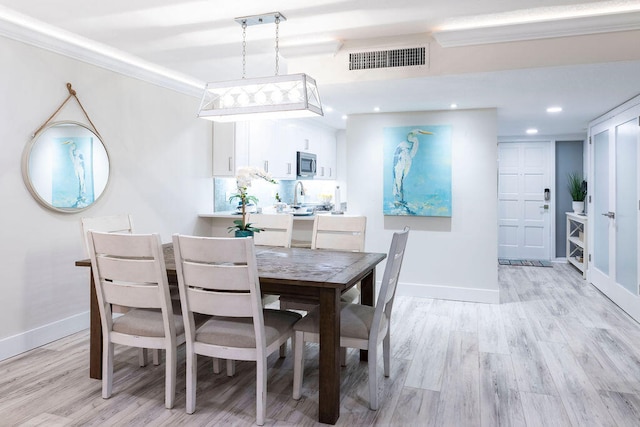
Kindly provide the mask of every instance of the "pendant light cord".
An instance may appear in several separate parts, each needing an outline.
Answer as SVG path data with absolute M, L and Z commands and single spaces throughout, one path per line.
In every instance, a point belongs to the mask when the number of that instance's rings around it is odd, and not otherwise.
M 242 23 L 242 36 L 243 40 L 242 45 L 242 79 L 245 79 L 246 75 L 246 32 L 247 24 L 245 19 Z
M 277 76 L 279 73 L 279 32 L 280 16 L 276 14 L 275 21 L 276 26 L 275 41 L 275 75 Z

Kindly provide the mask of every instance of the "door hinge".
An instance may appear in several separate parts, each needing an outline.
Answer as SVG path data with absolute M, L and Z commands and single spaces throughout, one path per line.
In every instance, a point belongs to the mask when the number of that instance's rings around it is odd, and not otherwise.
M 592 138 L 590 135 L 588 139 L 589 139 L 589 144 L 592 144 Z
M 588 257 L 588 261 L 591 262 L 591 254 L 589 254 Z

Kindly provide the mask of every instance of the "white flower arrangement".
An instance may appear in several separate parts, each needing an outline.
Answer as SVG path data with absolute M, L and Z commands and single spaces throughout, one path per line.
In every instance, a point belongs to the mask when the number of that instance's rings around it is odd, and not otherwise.
M 229 198 L 230 204 L 234 199 L 239 199 L 241 207 L 242 219 L 234 221 L 235 226 L 229 227 L 229 231 L 236 230 L 259 232 L 262 230 L 251 226 L 251 224 L 246 222 L 246 207 L 250 202 L 257 203 L 258 199 L 254 196 L 250 196 L 248 193 L 248 189 L 251 185 L 253 179 L 259 178 L 271 183 L 276 184 L 278 183 L 267 173 L 263 170 L 258 168 L 245 166 L 238 169 L 236 177 L 236 184 L 238 192 Z

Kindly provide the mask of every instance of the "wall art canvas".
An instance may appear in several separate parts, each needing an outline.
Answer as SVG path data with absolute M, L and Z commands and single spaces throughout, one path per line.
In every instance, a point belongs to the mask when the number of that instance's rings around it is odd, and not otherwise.
M 60 208 L 82 208 L 94 203 L 93 167 L 93 137 L 61 137 L 53 139 L 52 198 L 52 206 Z
M 452 128 L 449 124 L 428 126 L 384 127 L 383 184 L 383 214 L 441 217 L 452 217 L 451 197 L 452 168 L 451 163 Z

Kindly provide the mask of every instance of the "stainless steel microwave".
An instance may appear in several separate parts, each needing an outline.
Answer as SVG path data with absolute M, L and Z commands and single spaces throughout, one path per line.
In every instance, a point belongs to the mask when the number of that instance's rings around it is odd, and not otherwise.
M 298 178 L 313 178 L 316 174 L 316 155 L 314 154 L 303 152 L 297 151 L 297 174 Z

